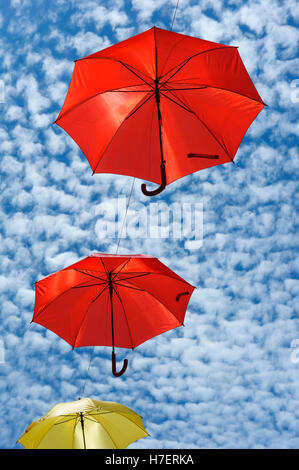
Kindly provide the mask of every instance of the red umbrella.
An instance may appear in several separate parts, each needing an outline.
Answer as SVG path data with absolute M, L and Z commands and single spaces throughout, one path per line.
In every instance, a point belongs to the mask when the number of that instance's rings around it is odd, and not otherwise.
M 143 183 L 142 190 L 145 195 L 156 195 L 170 183 L 186 175 L 211 166 L 232 162 L 239 146 L 249 126 L 262 109 L 264 104 L 246 70 L 236 47 L 216 43 L 154 27 L 149 30 L 76 61 L 70 86 L 61 111 L 55 122 L 75 140 L 87 158 L 94 173 L 109 173 L 129 175 L 159 184 L 159 188 L 150 192 Z
M 144 255 L 114 255 L 95 253 L 80 261 L 37 282 L 36 287 L 35 307 L 32 321 L 41 325 L 54 332 L 74 347 L 102 345 L 112 347 L 112 371 L 115 376 L 120 376 L 125 372 L 128 362 L 126 358 L 121 372 L 116 372 L 116 359 L 114 347 L 133 348 L 153 337 L 183 324 L 188 303 L 194 287 L 176 274 L 156 258 Z

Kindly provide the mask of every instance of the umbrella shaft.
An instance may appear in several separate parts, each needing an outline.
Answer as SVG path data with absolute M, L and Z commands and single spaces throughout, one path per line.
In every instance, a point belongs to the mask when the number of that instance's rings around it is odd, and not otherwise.
M 83 437 L 84 449 L 86 449 L 86 442 L 85 438 L 84 423 L 83 414 L 84 413 L 80 412 L 80 419 L 82 431 Z
M 160 145 L 161 163 L 163 164 L 165 163 L 163 153 L 162 133 L 162 120 L 160 106 L 160 93 L 158 83 L 159 85 L 159 81 L 157 78 L 155 81 L 155 96 L 157 107 L 158 119 L 159 137 Z
M 113 310 L 113 297 L 112 299 L 113 293 L 113 286 L 112 282 L 111 273 L 108 273 L 109 290 L 110 298 L 110 305 L 111 321 L 112 339 L 112 348 L 114 354 L 114 329 Z

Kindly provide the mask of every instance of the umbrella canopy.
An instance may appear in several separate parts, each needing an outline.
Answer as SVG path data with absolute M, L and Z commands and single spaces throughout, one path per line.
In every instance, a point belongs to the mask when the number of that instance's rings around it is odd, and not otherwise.
M 89 398 L 84 398 L 77 401 L 56 404 L 48 413 L 37 421 L 31 423 L 24 433 L 17 442 L 21 443 L 26 449 L 123 449 L 133 442 L 148 435 L 140 416 L 129 408 L 119 403 L 100 401 Z
M 195 288 L 176 274 L 156 258 L 145 255 L 115 255 L 96 253 L 70 266 L 35 283 L 35 307 L 32 321 L 50 329 L 74 347 L 102 345 L 103 346 L 112 346 L 112 370 L 116 377 L 123 374 L 127 366 L 126 358 L 123 369 L 116 373 L 114 346 L 125 348 L 133 348 L 153 337 L 183 324 L 188 302 Z
M 149 30 L 76 61 L 69 89 L 62 108 L 55 122 L 75 140 L 88 160 L 94 173 L 109 173 L 129 175 L 159 184 L 159 188 L 149 191 L 143 183 L 142 190 L 145 195 L 155 195 L 162 191 L 166 185 L 186 175 L 211 166 L 232 162 L 239 146 L 249 126 L 263 108 L 264 104 L 243 64 L 237 48 L 153 27 Z

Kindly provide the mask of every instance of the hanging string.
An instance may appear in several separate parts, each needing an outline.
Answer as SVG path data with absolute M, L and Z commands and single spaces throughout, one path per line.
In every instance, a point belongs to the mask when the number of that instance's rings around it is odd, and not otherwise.
M 85 379 L 82 390 L 80 397 L 84 397 L 84 393 L 87 381 L 89 375 L 89 371 L 91 366 L 91 364 L 95 350 L 95 348 L 93 348 L 90 358 L 89 364 L 87 370 Z
M 119 234 L 117 245 L 116 254 L 118 253 L 118 252 L 120 241 L 122 234 L 124 226 L 126 220 L 127 214 L 131 199 L 132 194 L 135 181 L 135 177 L 134 176 L 132 183 L 128 200 L 126 207 L 125 214 L 124 216 L 122 225 L 121 230 Z
M 170 30 L 174 29 L 173 28 L 174 23 L 176 15 L 177 10 L 178 8 L 179 0 L 177 0 L 176 6 L 175 8 L 173 17 Z

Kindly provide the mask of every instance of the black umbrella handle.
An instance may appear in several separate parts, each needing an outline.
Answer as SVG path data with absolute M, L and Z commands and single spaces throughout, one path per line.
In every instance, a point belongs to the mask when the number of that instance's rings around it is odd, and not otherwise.
M 128 364 L 128 360 L 126 359 L 124 359 L 124 361 L 122 369 L 118 372 L 117 373 L 116 366 L 116 356 L 114 352 L 112 350 L 112 372 L 114 376 L 118 377 L 122 376 L 125 372 L 127 368 Z
M 160 193 L 165 189 L 166 185 L 166 175 L 165 166 L 163 162 L 160 166 L 161 170 L 161 185 L 156 189 L 151 191 L 147 190 L 146 186 L 147 185 L 143 183 L 141 186 L 141 189 L 144 195 L 149 196 L 154 196 Z

